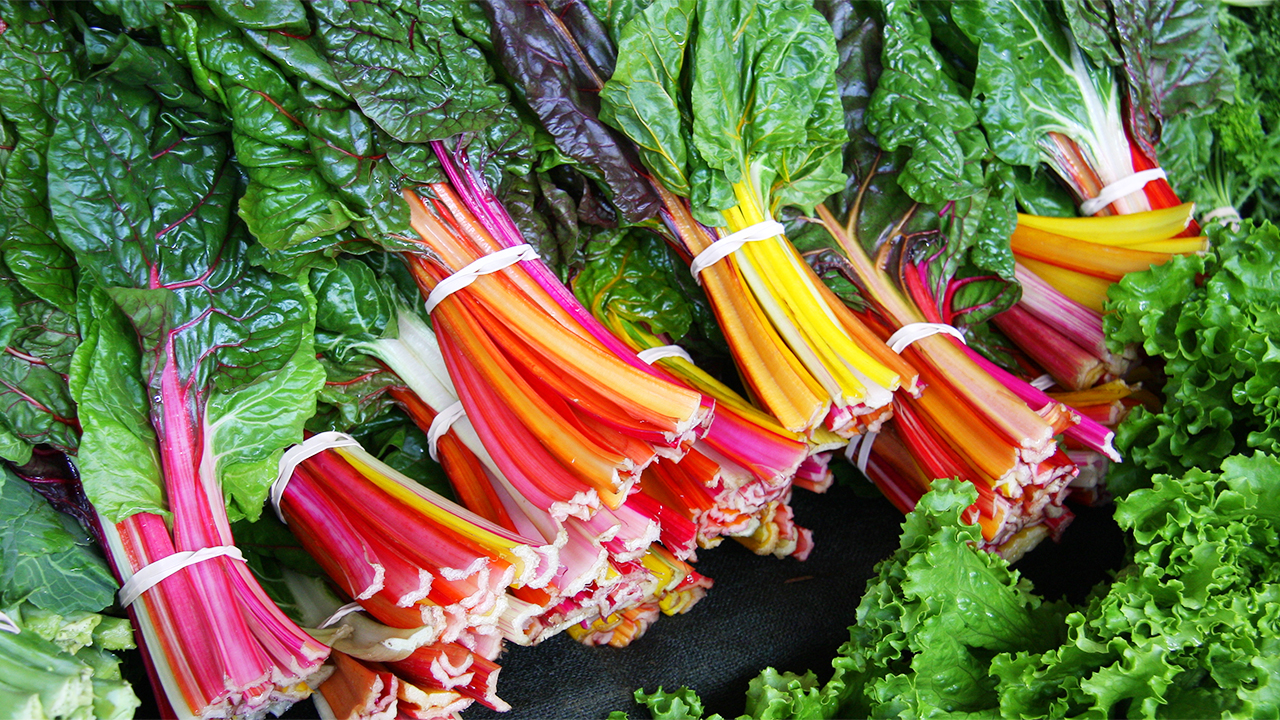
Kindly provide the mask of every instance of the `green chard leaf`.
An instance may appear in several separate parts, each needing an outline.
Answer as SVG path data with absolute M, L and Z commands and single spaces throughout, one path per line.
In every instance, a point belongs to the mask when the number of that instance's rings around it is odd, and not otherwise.
M 215 428 L 201 449 L 228 494 L 229 516 L 257 516 L 274 473 L 271 460 L 286 445 L 299 439 L 302 420 L 314 411 L 314 396 L 324 376 L 311 351 L 314 302 L 301 283 L 251 267 L 245 258 L 246 237 L 232 210 L 236 180 L 225 136 L 189 134 L 192 127 L 172 117 L 160 96 L 111 76 L 68 86 L 61 95 L 51 159 L 50 184 L 63 195 L 52 207 L 61 234 L 74 251 L 81 268 L 129 318 L 143 357 L 136 370 L 152 397 L 152 424 L 199 421 Z M 85 486 L 112 481 L 85 471 Z M 269 418 L 274 423 L 268 435 L 251 427 Z
M 601 92 L 600 119 L 622 131 L 637 145 L 644 164 L 668 190 L 682 197 L 689 197 L 692 193 L 690 162 L 691 147 L 686 139 L 691 134 L 691 120 L 682 107 L 682 77 L 685 72 L 686 49 L 693 33 L 695 0 L 657 0 L 622 29 L 616 68 Z
M 78 329 L 75 317 L 31 294 L 0 262 L 0 363 L 0 439 L 0 457 L 21 465 L 27 462 L 33 445 L 48 444 L 64 452 L 73 452 L 78 442 L 78 427 L 75 405 L 68 392 L 66 379 L 72 355 L 79 341 Z
M 931 32 L 928 22 L 911 0 L 890 0 L 884 4 L 883 68 L 866 114 L 866 126 L 875 136 L 880 147 L 890 153 L 903 146 L 911 149 L 910 157 L 896 178 L 900 186 L 915 200 L 926 203 L 939 203 L 971 196 L 983 187 L 982 168 L 972 161 L 986 150 L 986 143 L 977 127 L 978 119 L 957 83 L 947 73 L 943 59 L 931 44 Z
M 475 44 L 455 31 L 453 23 L 455 3 L 405 0 L 376 3 L 350 3 L 340 0 L 322 0 L 313 3 L 324 51 L 342 85 L 369 118 L 399 142 L 420 143 L 485 129 L 506 106 L 506 90 L 493 83 L 493 73 Z
M 73 355 L 69 378 L 69 390 L 77 405 L 82 429 L 77 459 L 86 494 L 97 511 L 114 523 L 138 512 L 166 513 L 162 476 L 155 432 L 150 423 L 147 389 L 140 377 L 127 370 L 142 367 L 142 356 L 129 321 L 115 305 L 105 291 L 86 283 L 81 286 L 78 317 L 83 339 Z
M 643 324 L 653 334 L 668 336 L 672 342 L 677 342 L 688 332 L 693 321 L 692 303 L 682 290 L 673 284 L 672 276 L 685 269 L 675 265 L 664 242 L 646 233 L 630 232 L 614 237 L 614 243 L 592 243 L 586 267 L 574 280 L 573 289 L 580 301 L 597 317 Z
M 1054 157 L 1048 132 L 1060 133 L 1078 143 L 1095 167 L 1120 167 L 1129 165 L 1130 152 L 1120 113 L 1120 90 L 1109 68 L 1098 68 L 1085 55 L 1043 0 L 963 0 L 951 6 L 954 21 L 979 50 L 972 97 L 995 155 L 1009 164 L 1033 167 Z
M 61 245 L 48 210 L 47 171 L 46 153 L 54 125 L 53 109 L 60 89 L 78 76 L 81 51 L 64 30 L 55 11 L 56 4 L 8 0 L 0 4 L 0 22 L 6 29 L 0 36 L 0 119 L 16 142 L 9 147 L 0 180 L 0 256 L 14 275 L 33 295 L 67 313 L 74 311 L 76 274 L 71 256 Z

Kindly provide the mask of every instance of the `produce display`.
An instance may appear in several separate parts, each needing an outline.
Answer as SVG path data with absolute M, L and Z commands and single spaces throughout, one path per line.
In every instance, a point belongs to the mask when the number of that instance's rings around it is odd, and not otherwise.
M 794 569 L 792 602 L 804 602 L 804 564 L 836 524 L 852 544 L 863 530 L 822 494 L 857 488 L 858 503 L 905 515 L 896 549 L 829 611 L 850 634 L 828 667 L 751 667 L 743 717 L 1261 717 L 1279 714 L 1280 482 L 1280 281 L 1275 280 L 1280 202 L 1280 9 L 1265 3 L 852 0 L 0 0 L 0 670 L 0 718 L 424 718 L 525 716 L 500 676 L 505 657 L 535 658 L 548 639 L 621 654 L 653 629 L 714 607 L 727 623 L 769 594 L 748 589 L 719 605 L 714 559 L 727 539 L 755 562 Z M 1095 587 L 1041 595 L 1018 569 L 1072 535 L 1077 514 L 1123 534 L 1122 561 Z M 641 687 L 633 705 L 577 711 L 720 719 L 694 686 Z

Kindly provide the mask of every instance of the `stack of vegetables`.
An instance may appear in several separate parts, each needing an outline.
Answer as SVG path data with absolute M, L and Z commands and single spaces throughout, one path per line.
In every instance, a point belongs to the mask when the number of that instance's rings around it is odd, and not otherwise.
M 259 717 L 311 695 L 326 717 L 447 717 L 476 702 L 500 711 L 497 662 L 506 642 L 530 646 L 563 631 L 585 644 L 627 645 L 660 615 L 689 611 L 712 586 L 693 566 L 698 552 L 731 536 L 756 553 L 805 559 L 816 542 L 789 508 L 793 486 L 823 491 L 840 449 L 901 511 L 916 513 L 866 612 L 892 626 L 883 607 L 928 596 L 972 600 L 936 577 L 901 581 L 922 563 L 996 575 L 996 587 L 1014 587 L 1000 558 L 970 553 L 969 544 L 1013 559 L 1069 524 L 1068 497 L 1094 500 L 1149 484 L 1156 471 L 1210 485 L 1167 502 L 1192 515 L 1254 507 L 1271 459 L 1225 459 L 1250 448 L 1272 451 L 1266 255 L 1277 233 L 1239 218 L 1267 210 L 1271 114 L 1262 87 L 1231 83 L 1247 47 L 1267 45 L 1276 15 L 1198 11 L 1027 0 L 851 3 L 797 0 L 258 2 L 52 4 L 0 2 L 0 454 L 4 459 L 5 554 L 0 654 L 33 653 L 3 689 L 27 715 L 126 717 L 137 704 L 105 649 L 125 649 L 119 616 L 130 616 L 162 714 Z M 908 669 L 868 651 L 891 626 L 855 632 L 849 667 L 822 689 L 810 679 L 766 675 L 760 697 L 798 713 L 887 712 L 899 698 L 948 711 L 1118 705 L 1099 689 L 1113 659 L 1057 653 L 1059 608 L 1019 595 L 999 606 L 1031 618 L 990 650 L 1034 652 L 997 657 L 978 689 L 940 704 L 914 683 L 943 645 L 952 664 L 967 640 L 934 631 L 953 620 L 923 621 Z M 1075 622 L 1085 652 L 1123 644 L 1095 614 L 1133 613 L 1102 598 Z M 1014 681 L 1085 668 L 1096 677 L 1044 691 Z M 1183 708 L 1209 696 L 1188 691 L 1132 701 Z M 1239 210 L 1196 217 L 1183 191 Z M 1138 378 L 1165 380 L 1166 407 L 1138 391 Z M 49 566 L 65 568 L 65 584 L 32 589 Z M 79 519 L 55 515 L 18 477 Z M 1232 97 L 1232 112 L 1208 122 L 1205 112 Z M 37 535 L 53 549 L 10 553 Z M 107 563 L 81 552 L 95 535 Z M 1255 709 L 1246 692 L 1223 707 Z

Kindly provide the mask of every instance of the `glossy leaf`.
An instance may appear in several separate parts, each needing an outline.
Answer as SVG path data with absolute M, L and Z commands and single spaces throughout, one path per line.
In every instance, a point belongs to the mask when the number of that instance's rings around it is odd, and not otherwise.
M 30 292 L 65 312 L 73 311 L 75 303 L 74 261 L 60 243 L 47 208 L 46 152 L 54 124 L 53 109 L 60 89 L 77 76 L 78 49 L 65 32 L 52 4 L 13 1 L 0 4 L 0 21 L 6 28 L 0 35 L 0 117 L 16 140 L 5 162 L 0 185 L 0 213 L 5 219 L 0 225 L 0 252 L 9 269 Z

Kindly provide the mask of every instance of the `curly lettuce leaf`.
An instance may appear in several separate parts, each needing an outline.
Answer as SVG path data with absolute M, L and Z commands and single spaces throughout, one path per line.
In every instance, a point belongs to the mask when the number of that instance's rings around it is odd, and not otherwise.
M 1137 408 L 1118 429 L 1117 444 L 1135 466 L 1154 472 L 1181 474 L 1192 468 L 1212 469 L 1229 455 L 1253 449 L 1280 452 L 1280 353 L 1272 339 L 1280 330 L 1280 285 L 1271 270 L 1273 253 L 1280 249 L 1280 231 L 1268 222 L 1257 226 L 1248 220 L 1236 231 L 1218 225 L 1208 230 L 1211 248 L 1205 255 L 1174 258 L 1171 262 L 1141 273 L 1131 273 L 1111 290 L 1105 322 L 1109 343 L 1117 347 L 1125 343 L 1140 343 L 1148 355 L 1165 360 L 1164 406 L 1157 413 Z

